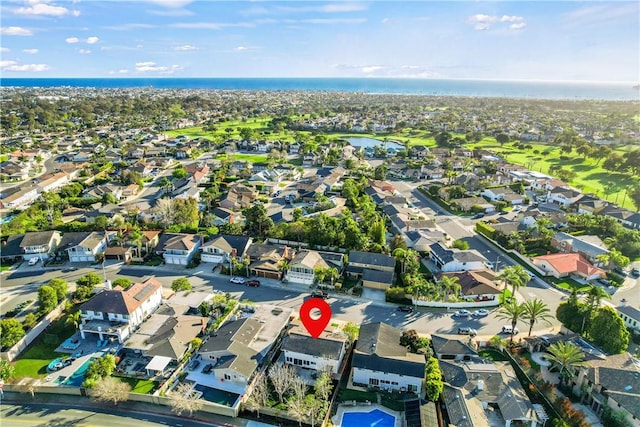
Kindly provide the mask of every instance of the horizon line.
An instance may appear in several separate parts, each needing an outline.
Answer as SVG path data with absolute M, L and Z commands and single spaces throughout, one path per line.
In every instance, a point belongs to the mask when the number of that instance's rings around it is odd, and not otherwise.
M 613 81 L 601 80 L 560 80 L 526 79 L 509 78 L 501 79 L 490 78 L 430 77 L 390 76 L 333 76 L 329 77 L 323 76 L 298 76 L 294 77 L 288 76 L 279 77 L 269 76 L 260 77 L 252 76 L 217 76 L 213 77 L 209 76 L 135 76 L 111 75 L 109 76 L 85 76 L 81 77 L 73 76 L 45 76 L 41 77 L 37 76 L 4 76 L 0 77 L 0 81 L 10 79 L 23 79 L 27 80 L 36 79 L 141 79 L 224 79 L 228 80 L 233 79 L 299 79 L 325 79 L 329 80 L 338 79 L 386 80 L 421 80 L 425 81 L 429 80 L 474 81 L 538 83 L 577 83 L 622 84 L 637 85 L 640 81 L 625 81 L 617 80 Z

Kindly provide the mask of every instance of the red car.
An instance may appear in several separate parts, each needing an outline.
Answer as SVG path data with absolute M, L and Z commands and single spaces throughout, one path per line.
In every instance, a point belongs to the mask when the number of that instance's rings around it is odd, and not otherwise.
M 247 285 L 250 286 L 255 287 L 259 287 L 260 285 L 260 281 L 258 280 L 249 280 L 248 282 L 247 280 Z

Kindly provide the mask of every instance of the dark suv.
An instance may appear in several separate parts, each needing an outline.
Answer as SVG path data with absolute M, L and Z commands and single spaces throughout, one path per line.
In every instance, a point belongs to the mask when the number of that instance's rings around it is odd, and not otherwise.
M 402 305 L 397 308 L 398 311 L 410 313 L 414 311 L 414 309 L 412 306 Z
M 329 296 L 326 292 L 322 291 L 314 291 L 311 293 L 311 297 L 318 298 L 326 299 L 330 297 Z
M 247 286 L 255 287 L 259 287 L 260 285 L 260 281 L 258 280 L 251 280 L 247 281 Z

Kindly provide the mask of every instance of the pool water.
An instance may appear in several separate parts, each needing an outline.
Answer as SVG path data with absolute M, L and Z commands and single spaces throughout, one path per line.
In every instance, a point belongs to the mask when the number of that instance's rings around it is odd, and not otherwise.
M 63 385 L 75 387 L 80 387 L 85 380 L 84 375 L 88 369 L 89 365 L 95 358 L 90 358 L 83 363 L 79 369 L 75 371 L 72 375 L 63 382 Z
M 353 137 L 349 138 L 345 138 L 345 140 L 355 147 L 372 148 L 376 146 L 382 146 L 384 142 L 376 139 L 364 137 Z M 389 149 L 402 150 L 406 148 L 404 146 L 393 141 L 387 141 L 386 147 Z
M 367 412 L 344 412 L 342 418 L 341 427 L 395 427 L 395 417 L 385 412 L 378 409 Z
M 215 389 L 199 384 L 194 387 L 194 389 L 202 393 L 202 399 L 222 405 L 232 407 L 240 395 L 237 394 L 217 389 Z

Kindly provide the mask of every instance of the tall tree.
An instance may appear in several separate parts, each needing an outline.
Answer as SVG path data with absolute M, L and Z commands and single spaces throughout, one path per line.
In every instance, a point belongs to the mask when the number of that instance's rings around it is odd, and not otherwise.
M 517 326 L 518 321 L 523 319 L 525 310 L 523 305 L 519 305 L 515 299 L 503 305 L 498 309 L 496 317 L 499 319 L 509 321 L 511 325 L 513 331 L 515 331 Z M 510 339 L 513 343 L 513 337 L 516 333 L 512 333 Z
M 253 387 L 252 391 L 247 400 L 246 403 L 248 409 L 256 412 L 258 419 L 260 416 L 260 408 L 268 406 L 269 394 L 269 390 L 268 385 L 267 378 L 264 373 L 260 373 L 254 381 Z
M 49 281 L 47 285 L 55 290 L 57 297 L 57 301 L 60 302 L 64 301 L 67 297 L 68 291 L 68 285 L 66 281 L 62 279 L 58 278 L 54 278 Z
M 560 384 L 563 385 L 575 375 L 575 369 L 584 365 L 584 353 L 576 345 L 569 341 L 565 342 L 560 341 L 548 347 L 547 352 L 548 352 L 547 359 L 555 366 L 559 369 L 560 377 Z
M 609 306 L 605 306 L 598 309 L 597 313 L 593 319 L 589 330 L 589 334 L 596 344 L 606 352 L 612 354 L 620 354 L 628 349 L 630 334 L 622 319 L 615 309 Z
M 549 318 L 550 319 L 554 317 L 551 315 L 549 307 L 541 299 L 537 299 L 529 300 L 525 301 L 522 305 L 524 309 L 522 316 L 523 320 L 528 321 L 529 323 L 529 329 L 528 336 L 531 336 L 532 331 L 535 324 L 539 321 L 543 321 L 550 324 Z
M 279 399 L 280 404 L 284 401 L 284 395 L 291 390 L 294 378 L 298 377 L 294 369 L 291 365 L 281 363 L 277 363 L 271 367 L 268 374 L 269 379 Z
M 178 416 L 185 412 L 191 415 L 201 409 L 203 404 L 203 401 L 197 398 L 196 395 L 197 391 L 193 389 L 192 385 L 183 383 L 181 383 L 175 387 L 173 391 L 168 394 L 171 398 L 169 402 L 172 410 Z
M 521 265 L 507 266 L 496 279 L 503 281 L 505 285 L 505 291 L 509 284 L 512 288 L 512 297 L 515 298 L 515 293 L 517 289 L 527 284 L 530 279 L 530 277 L 525 270 Z
M 58 301 L 56 292 L 51 286 L 44 285 L 39 288 L 38 292 L 38 296 L 39 310 L 42 315 L 50 313 L 58 304 Z

